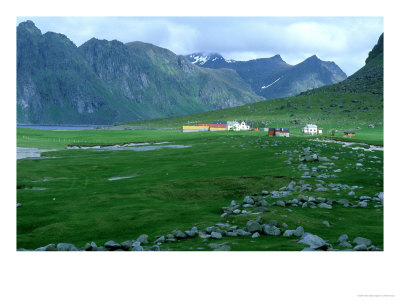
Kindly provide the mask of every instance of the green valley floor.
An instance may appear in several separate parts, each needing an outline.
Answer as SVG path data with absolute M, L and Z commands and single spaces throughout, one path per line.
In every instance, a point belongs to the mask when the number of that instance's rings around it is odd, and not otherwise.
M 371 150 L 370 144 L 383 146 L 383 127 L 361 128 L 355 139 L 327 135 L 319 138 L 302 136 L 300 132 L 289 138 L 268 137 L 266 132 L 205 132 L 183 133 L 177 130 L 53 130 L 17 129 L 17 147 L 53 150 L 41 153 L 40 157 L 17 159 L 17 249 L 33 250 L 50 244 L 71 243 L 78 249 L 97 250 L 116 249 L 202 251 L 210 250 L 269 251 L 329 250 L 364 249 L 356 238 L 361 237 L 369 240 L 366 246 L 370 250 L 383 250 L 383 149 Z M 332 138 L 355 143 L 347 144 L 333 142 Z

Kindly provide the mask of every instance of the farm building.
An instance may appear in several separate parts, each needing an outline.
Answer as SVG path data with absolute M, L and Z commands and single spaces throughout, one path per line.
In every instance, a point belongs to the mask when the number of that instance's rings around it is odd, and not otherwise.
M 227 126 L 226 124 L 199 124 L 196 126 L 208 126 L 210 131 L 225 131 Z
M 239 122 L 233 121 L 227 121 L 227 130 L 239 131 L 240 130 L 240 126 Z
M 247 121 L 239 121 L 239 130 L 250 130 L 250 125 L 247 123 L 245 122 Z
M 311 124 L 307 124 L 302 130 L 303 133 L 314 135 L 315 134 L 322 134 L 322 130 L 318 130 L 317 125 Z
M 184 132 L 194 132 L 205 131 L 209 131 L 209 126 L 182 126 L 182 127 L 181 131 Z
M 289 128 L 269 128 L 268 133 L 269 136 L 279 136 L 288 137 L 290 136 L 290 132 Z
M 346 131 L 344 132 L 345 136 L 355 136 L 355 134 L 356 136 L 355 131 Z

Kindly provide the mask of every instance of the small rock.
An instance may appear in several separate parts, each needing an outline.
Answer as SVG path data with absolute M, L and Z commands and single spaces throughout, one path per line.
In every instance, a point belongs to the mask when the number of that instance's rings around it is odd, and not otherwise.
M 325 220 L 326 221 L 324 221 L 321 223 L 328 227 L 330 227 L 330 223 L 329 222 Z
M 345 242 L 349 241 L 349 238 L 347 234 L 342 234 L 338 239 L 339 244 L 341 242 Z
M 144 251 L 143 247 L 142 247 L 140 242 L 138 241 L 137 241 L 133 243 L 132 246 L 131 251 Z
M 16 206 L 17 208 L 22 206 L 22 204 L 21 203 L 17 203 Z
M 266 224 L 265 223 L 262 227 L 263 233 L 267 235 L 270 235 L 277 236 L 281 234 L 281 232 L 280 228 Z
M 302 243 L 307 244 L 311 247 L 310 248 L 316 249 L 320 249 L 325 250 L 328 248 L 327 243 L 321 238 L 319 236 L 308 233 L 305 233 L 302 238 L 298 243 Z
M 112 240 L 109 241 L 104 244 L 104 247 L 109 250 L 116 250 L 121 248 L 121 245 Z
M 125 250 L 126 251 L 132 250 L 131 249 L 133 242 L 132 240 L 128 240 L 123 242 L 119 245 L 121 245 L 121 249 Z
M 246 225 L 247 230 L 251 233 L 258 231 L 261 231 L 262 230 L 261 226 L 258 222 L 250 220 L 249 220 Z
M 222 238 L 222 234 L 219 232 L 211 232 L 211 238 L 217 239 L 221 239 Z
M 54 244 L 48 244 L 48 245 L 35 249 L 35 251 L 57 251 L 57 246 Z
M 215 249 L 213 250 L 215 251 L 230 251 L 231 249 L 229 245 L 223 245 L 219 247 Z
M 278 200 L 278 202 L 277 200 L 275 204 L 278 206 L 286 207 L 285 206 L 285 202 L 281 200 Z
M 149 249 L 152 251 L 160 251 L 161 250 L 159 246 L 160 245 L 154 245 Z
M 342 241 L 338 246 L 344 248 L 352 248 L 352 245 L 350 243 L 346 241 Z
M 332 209 L 332 206 L 328 204 L 324 203 L 320 203 L 321 204 L 317 204 L 319 205 L 317 206 L 321 208 Z
M 142 244 L 148 244 L 148 236 L 147 234 L 143 234 L 139 236 L 136 241 L 140 242 Z
M 57 250 L 60 251 L 78 251 L 78 250 L 73 244 L 67 243 L 61 243 L 57 244 Z
M 367 246 L 364 244 L 360 244 L 356 246 L 352 249 L 355 251 L 367 251 Z
M 254 201 L 250 196 L 246 196 L 243 201 L 244 204 L 254 204 Z
M 363 245 L 368 246 L 372 244 L 371 240 L 361 237 L 356 237 L 353 241 L 353 243 L 358 245 L 365 244 Z
M 257 232 L 255 232 L 252 236 L 252 238 L 257 238 L 261 235 Z
M 359 207 L 364 208 L 368 207 L 368 202 L 364 201 L 360 201 L 358 204 Z

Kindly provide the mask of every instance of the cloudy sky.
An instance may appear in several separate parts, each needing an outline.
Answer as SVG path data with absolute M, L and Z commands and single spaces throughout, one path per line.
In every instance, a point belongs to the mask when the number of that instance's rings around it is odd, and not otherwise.
M 383 17 L 377 17 L 17 17 L 17 24 L 28 19 L 33 21 L 42 32 L 52 31 L 65 34 L 69 38 L 78 46 L 93 37 L 110 40 L 116 39 L 123 42 L 140 41 L 146 42 L 169 49 L 177 54 L 189 54 L 195 52 L 218 52 L 227 59 L 246 60 L 264 57 L 270 57 L 279 53 L 288 64 L 296 64 L 315 54 L 323 60 L 336 62 L 349 76 L 363 66 L 368 53 L 376 43 L 379 36 L 383 31 Z

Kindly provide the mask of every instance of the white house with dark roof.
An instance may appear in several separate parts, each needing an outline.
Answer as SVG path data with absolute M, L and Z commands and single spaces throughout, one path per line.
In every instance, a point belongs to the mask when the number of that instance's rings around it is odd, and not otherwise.
M 303 133 L 314 135 L 315 134 L 322 134 L 322 130 L 318 130 L 317 125 L 313 124 L 307 124 L 302 130 Z

